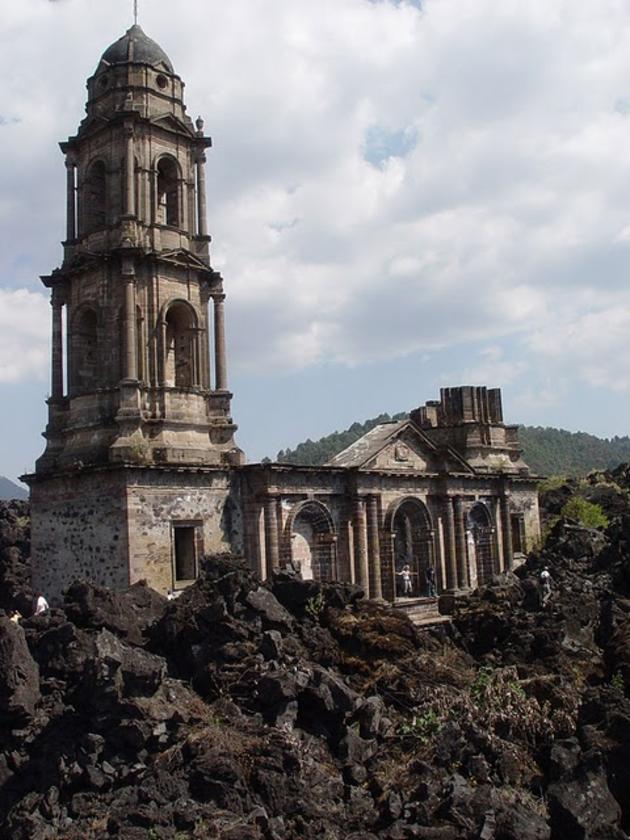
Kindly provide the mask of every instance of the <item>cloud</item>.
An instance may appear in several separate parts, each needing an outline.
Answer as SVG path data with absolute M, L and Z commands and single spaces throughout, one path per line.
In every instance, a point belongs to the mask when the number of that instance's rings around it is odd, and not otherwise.
M 630 252 L 630 168 L 627 82 L 630 77 L 630 10 L 614 0 L 585 4 L 537 0 L 524 4 L 511 0 L 429 0 L 425 3 L 309 0 L 237 0 L 208 9 L 200 0 L 181 0 L 181 15 L 173 17 L 169 4 L 144 4 L 140 23 L 167 51 L 185 82 L 191 116 L 202 113 L 215 142 L 208 163 L 208 192 L 214 263 L 226 277 L 232 363 L 237 370 L 285 371 L 330 361 L 351 365 L 479 342 L 490 348 L 511 337 L 510 357 L 463 360 L 460 372 L 510 381 L 535 376 L 537 366 L 611 390 L 628 387 L 623 361 L 630 353 L 625 286 Z M 63 235 L 64 167 L 55 142 L 74 132 L 82 116 L 85 78 L 94 70 L 101 52 L 130 24 L 130 10 L 80 1 L 47 4 L 26 0 L 7 9 L 2 60 L 6 66 L 3 110 L 21 121 L 3 127 L 7 137 L 0 183 L 0 280 L 5 286 L 34 289 L 35 277 L 59 261 L 58 239 Z
M 44 296 L 24 289 L 12 290 L 0 289 L 0 383 L 10 383 L 33 378 L 44 379 L 48 369 L 49 352 L 50 306 Z

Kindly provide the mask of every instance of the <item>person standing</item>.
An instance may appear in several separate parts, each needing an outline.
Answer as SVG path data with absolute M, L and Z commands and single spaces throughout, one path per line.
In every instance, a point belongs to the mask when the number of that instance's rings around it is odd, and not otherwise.
M 435 570 L 432 564 L 429 564 L 425 571 L 425 575 L 427 587 L 427 593 L 428 597 L 436 597 L 437 593 L 435 581 Z
M 545 607 L 551 596 L 552 580 L 550 573 L 547 567 L 544 567 L 540 575 L 541 590 L 541 596 L 542 606 Z
M 398 576 L 402 577 L 403 591 L 403 596 L 412 596 L 412 584 L 411 577 L 412 573 L 409 565 L 405 564 L 399 572 L 395 572 Z
M 46 599 L 41 592 L 35 592 L 33 599 L 33 615 L 40 615 L 46 612 L 50 609 L 49 605 Z

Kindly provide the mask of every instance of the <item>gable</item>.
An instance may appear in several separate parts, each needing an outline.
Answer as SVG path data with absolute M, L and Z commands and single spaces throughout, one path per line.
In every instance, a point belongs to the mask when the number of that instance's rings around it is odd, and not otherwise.
M 438 447 L 410 420 L 396 423 L 388 423 L 377 426 L 327 463 L 332 466 L 353 467 L 362 470 L 390 470 L 433 473 L 454 472 L 475 472 L 452 448 Z
M 402 435 L 386 444 L 373 458 L 363 465 L 363 469 L 407 470 L 417 472 L 438 472 L 438 464 L 434 453 L 429 451 L 408 433 Z

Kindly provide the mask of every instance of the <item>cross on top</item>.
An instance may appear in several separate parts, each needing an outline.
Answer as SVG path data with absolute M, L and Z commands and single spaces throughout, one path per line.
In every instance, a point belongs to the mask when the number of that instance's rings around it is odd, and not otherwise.
M 137 25 L 138 21 L 138 0 L 134 0 L 134 24 Z

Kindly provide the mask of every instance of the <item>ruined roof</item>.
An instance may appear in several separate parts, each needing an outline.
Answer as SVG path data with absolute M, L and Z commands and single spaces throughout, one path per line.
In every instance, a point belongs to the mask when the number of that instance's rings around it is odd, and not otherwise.
M 99 66 L 103 63 L 110 65 L 128 63 L 142 63 L 165 68 L 169 72 L 174 73 L 172 63 L 162 48 L 145 34 L 140 26 L 136 24 L 129 29 L 124 35 L 110 46 L 102 55 Z
M 348 467 L 359 467 L 375 456 L 395 433 L 410 423 L 408 420 L 379 424 L 348 447 L 328 461 L 326 465 Z

